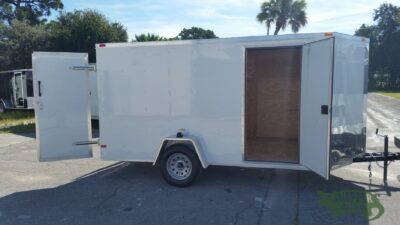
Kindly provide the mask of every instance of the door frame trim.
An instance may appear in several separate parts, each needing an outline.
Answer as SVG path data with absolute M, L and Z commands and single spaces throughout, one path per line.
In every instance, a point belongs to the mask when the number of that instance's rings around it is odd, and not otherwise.
M 280 46 L 267 46 L 263 47 L 259 46 L 253 46 L 255 47 L 250 46 L 244 47 L 243 55 L 244 61 L 244 93 L 243 116 L 243 137 L 242 160 L 245 162 L 254 162 L 273 163 L 277 163 L 300 164 L 300 125 L 301 111 L 299 107 L 299 128 L 298 137 L 297 150 L 298 148 L 297 155 L 297 161 L 292 162 L 288 161 L 282 161 L 260 160 L 252 160 L 246 159 L 246 140 L 247 142 L 246 133 L 246 128 L 247 109 L 246 105 L 247 93 L 247 72 L 246 74 L 247 68 L 247 56 L 248 50 L 257 50 L 280 49 L 300 49 L 300 54 L 299 61 L 300 59 L 299 75 L 300 73 L 299 82 L 299 91 L 298 95 L 299 101 L 299 105 L 301 108 L 301 91 L 302 85 L 301 80 L 302 76 L 303 56 L 303 45 L 297 44 L 298 45 Z

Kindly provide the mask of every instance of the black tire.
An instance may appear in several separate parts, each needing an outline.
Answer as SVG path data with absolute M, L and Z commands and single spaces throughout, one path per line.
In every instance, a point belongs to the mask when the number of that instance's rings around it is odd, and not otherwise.
M 195 180 L 200 171 L 201 167 L 199 160 L 196 153 L 190 148 L 182 144 L 176 144 L 167 148 L 162 155 L 160 161 L 162 176 L 169 184 L 180 187 L 185 187 L 191 185 Z

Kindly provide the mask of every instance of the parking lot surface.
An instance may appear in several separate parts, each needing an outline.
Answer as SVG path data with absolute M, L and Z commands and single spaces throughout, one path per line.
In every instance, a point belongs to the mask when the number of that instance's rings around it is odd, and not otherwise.
M 1 135 L 0 141 L 0 224 L 27 224 L 31 225 L 54 224 L 197 224 L 224 224 L 228 225 L 273 224 L 399 224 L 400 218 L 400 162 L 394 162 L 390 165 L 387 184 L 382 181 L 382 170 L 376 163 L 372 164 L 372 175 L 370 179 L 366 163 L 355 164 L 335 170 L 328 181 L 311 172 L 267 169 L 248 169 L 229 167 L 210 167 L 202 172 L 194 185 L 187 188 L 179 188 L 168 185 L 161 178 L 159 168 L 145 163 L 108 162 L 100 161 L 97 147 L 94 158 L 54 162 L 38 163 L 36 156 L 36 144 L 33 135 Z M 373 150 L 380 150 L 383 142 L 373 134 L 375 127 L 381 127 L 381 133 L 400 134 L 400 101 L 375 94 L 370 94 L 368 100 L 368 137 L 367 146 Z M 396 150 L 391 140 L 391 150 Z

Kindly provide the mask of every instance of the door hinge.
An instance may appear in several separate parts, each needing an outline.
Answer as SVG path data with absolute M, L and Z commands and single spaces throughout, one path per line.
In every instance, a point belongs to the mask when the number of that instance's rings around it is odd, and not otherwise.
M 96 140 L 92 141 L 79 141 L 72 144 L 79 146 L 86 145 L 90 145 L 99 144 L 99 140 Z
M 81 70 L 79 71 L 83 70 L 92 71 L 96 71 L 96 66 L 94 65 L 90 65 L 88 66 L 73 66 L 69 68 L 72 70 Z

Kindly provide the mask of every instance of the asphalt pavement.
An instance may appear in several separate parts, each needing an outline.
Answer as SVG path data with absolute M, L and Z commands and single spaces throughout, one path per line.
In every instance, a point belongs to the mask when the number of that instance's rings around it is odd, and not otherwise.
M 311 172 L 267 169 L 247 169 L 231 167 L 210 167 L 202 172 L 194 185 L 187 188 L 178 188 L 169 185 L 161 178 L 159 168 L 145 163 L 107 162 L 99 160 L 99 148 L 95 148 L 95 158 L 41 163 L 37 162 L 36 145 L 33 135 L 2 135 L 0 141 L 0 224 L 27 224 L 32 225 L 55 224 L 191 224 L 224 224 L 228 225 L 239 224 L 245 225 L 256 224 L 319 224 L 398 224 L 400 220 L 400 180 L 400 162 L 393 162 L 390 166 L 387 183 L 382 182 L 382 170 L 376 163 L 372 164 L 372 177 L 369 178 L 368 163 L 355 164 L 335 170 L 328 181 Z M 380 127 L 382 133 L 394 134 L 399 133 L 400 116 L 400 101 L 375 94 L 370 94 L 368 100 L 368 132 L 367 147 L 378 151 L 383 142 L 373 134 L 374 127 Z M 390 147 L 394 150 L 392 142 Z

